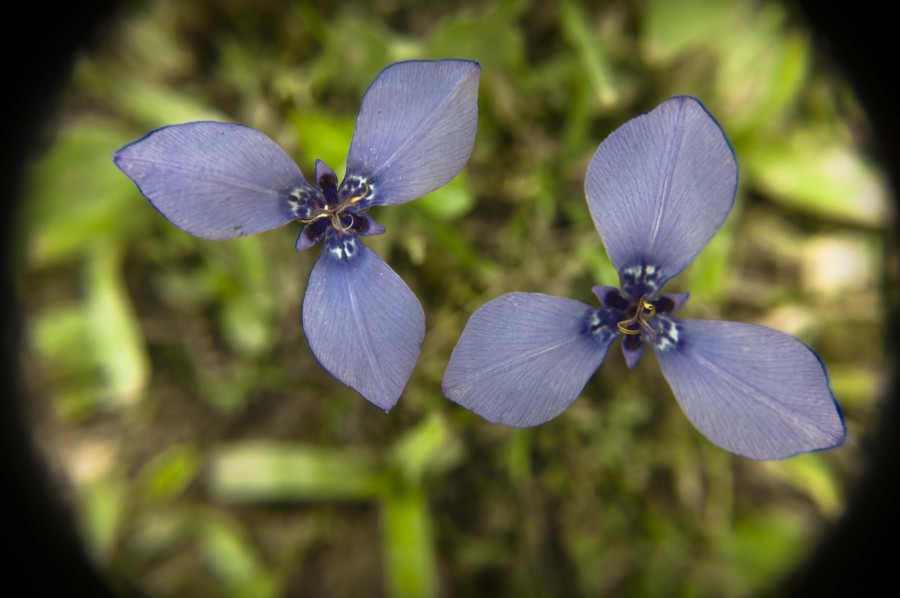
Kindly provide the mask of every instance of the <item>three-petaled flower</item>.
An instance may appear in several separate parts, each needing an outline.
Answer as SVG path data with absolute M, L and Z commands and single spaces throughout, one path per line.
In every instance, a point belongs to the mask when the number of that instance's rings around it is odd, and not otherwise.
M 424 310 L 406 284 L 383 260 L 360 241 L 360 237 L 381 234 L 386 230 L 365 213 L 368 208 L 404 203 L 423 196 L 451 181 L 468 161 L 473 147 L 477 122 L 478 62 L 459 60 L 398 62 L 384 69 L 369 87 L 362 101 L 348 155 L 345 179 L 339 184 L 335 172 L 322 161 L 315 161 L 315 184 L 310 184 L 290 157 L 268 137 L 253 129 L 232 123 L 196 122 L 159 128 L 116 152 L 115 162 L 163 216 L 180 229 L 206 239 L 229 239 L 268 230 L 297 220 L 305 224 L 295 244 L 298 252 L 322 241 L 323 250 L 311 272 L 302 308 L 303 328 L 314 356 L 332 375 L 386 411 L 396 404 L 418 359 L 425 331 Z
M 660 293 L 665 283 L 684 270 L 715 234 L 731 210 L 736 193 L 738 170 L 734 153 L 722 129 L 697 99 L 677 96 L 615 130 L 598 148 L 587 170 L 585 190 L 591 216 L 620 279 L 620 287 L 593 287 L 602 306 L 598 310 L 578 301 L 535 293 L 511 293 L 490 301 L 474 312 L 453 352 L 442 383 L 446 397 L 492 422 L 518 427 L 540 425 L 561 413 L 577 398 L 619 336 L 628 367 L 636 366 L 645 346 L 651 346 L 681 408 L 695 427 L 715 444 L 734 453 L 756 459 L 776 459 L 841 445 L 846 439 L 846 425 L 828 384 L 827 374 L 816 354 L 792 336 L 766 327 L 735 322 L 683 320 L 673 316 L 689 295 Z

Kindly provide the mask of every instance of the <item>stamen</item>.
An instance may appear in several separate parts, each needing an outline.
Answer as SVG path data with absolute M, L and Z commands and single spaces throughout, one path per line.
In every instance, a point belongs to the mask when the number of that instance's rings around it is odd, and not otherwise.
M 640 330 L 633 330 L 626 327 L 626 326 L 634 323 L 636 318 L 631 318 L 631 319 L 620 322 L 617 325 L 618 329 L 622 334 L 629 335 L 638 335 L 640 332 Z
M 634 317 L 618 322 L 617 326 L 620 333 L 627 335 L 638 335 L 642 330 L 650 335 L 651 339 L 655 339 L 657 331 L 647 322 L 656 315 L 656 308 L 653 303 L 647 301 L 648 295 L 643 295 L 636 306 Z M 629 328 L 637 323 L 638 329 Z
M 364 181 L 360 181 L 362 189 L 359 195 L 353 197 L 345 202 L 345 205 L 352 205 L 358 202 L 367 197 L 370 192 L 370 186 Z
M 300 222 L 305 225 L 307 225 L 317 220 L 322 218 L 329 217 L 329 214 L 325 212 L 320 212 L 322 213 L 317 214 L 311 218 L 305 220 L 301 220 Z
M 371 187 L 363 181 L 362 186 L 361 194 L 339 203 L 333 202 L 328 202 L 319 208 L 319 213 L 308 219 L 300 221 L 305 224 L 309 224 L 321 218 L 329 218 L 334 229 L 345 233 L 357 225 L 356 218 L 352 212 L 347 211 L 348 207 L 361 201 L 370 193 Z M 349 223 L 345 225 L 344 222 L 345 217 L 349 219 Z
M 655 340 L 657 332 L 646 320 L 641 319 L 638 322 L 641 328 L 650 336 L 652 340 Z

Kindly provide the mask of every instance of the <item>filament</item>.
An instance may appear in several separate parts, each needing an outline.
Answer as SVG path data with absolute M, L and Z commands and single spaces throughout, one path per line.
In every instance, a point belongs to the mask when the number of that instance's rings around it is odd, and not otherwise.
M 634 316 L 625 320 L 618 322 L 617 327 L 620 333 L 627 335 L 638 335 L 642 330 L 655 339 L 657 331 L 647 322 L 656 315 L 656 309 L 655 305 L 647 300 L 648 295 L 644 295 L 638 302 Z M 630 328 L 635 324 L 639 327 L 636 329 Z

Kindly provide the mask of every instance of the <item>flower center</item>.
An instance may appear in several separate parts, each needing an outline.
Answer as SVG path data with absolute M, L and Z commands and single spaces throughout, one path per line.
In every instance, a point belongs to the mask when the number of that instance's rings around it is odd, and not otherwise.
M 321 219 L 326 218 L 330 219 L 332 227 L 341 232 L 346 232 L 352 228 L 356 222 L 353 212 L 346 211 L 350 204 L 346 203 L 342 203 L 336 206 L 325 205 L 318 213 L 314 215 L 310 222 Z
M 647 300 L 649 295 L 645 294 L 635 303 L 631 307 L 631 317 L 618 322 L 617 326 L 620 333 L 631 336 L 640 334 L 642 330 L 650 335 L 651 339 L 655 339 L 657 332 L 648 322 L 656 315 L 656 308 L 654 304 Z
M 337 183 L 337 178 L 334 172 L 326 166 L 317 164 L 317 184 L 324 198 L 324 204 L 315 207 L 313 214 L 305 223 L 310 224 L 318 220 L 328 219 L 335 230 L 345 233 L 357 226 L 357 216 L 351 208 L 367 196 L 369 188 L 365 181 L 360 181 L 352 187 L 351 191 L 345 199 L 339 198 Z

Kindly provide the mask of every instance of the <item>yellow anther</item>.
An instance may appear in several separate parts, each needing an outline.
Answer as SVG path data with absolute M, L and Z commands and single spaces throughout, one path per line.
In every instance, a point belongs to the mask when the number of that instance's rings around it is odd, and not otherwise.
M 627 335 L 639 335 L 642 330 L 646 332 L 654 339 L 656 332 L 647 321 L 654 317 L 656 313 L 656 309 L 654 304 L 647 300 L 647 295 L 644 295 L 639 301 L 639 307 L 636 308 L 634 316 L 628 319 L 618 322 L 617 326 L 620 333 Z M 637 329 L 628 328 L 636 323 Z
M 328 217 L 329 217 L 329 214 L 325 213 L 320 213 L 309 219 L 299 221 L 305 224 L 309 224 L 321 218 Z
M 352 205 L 358 202 L 367 197 L 370 191 L 369 185 L 361 181 L 362 188 L 362 192 L 361 194 L 350 199 L 345 201 L 343 205 Z
M 628 335 L 638 335 L 640 332 L 640 330 L 633 330 L 626 327 L 628 325 L 634 322 L 634 318 L 617 323 L 618 330 L 623 334 Z

